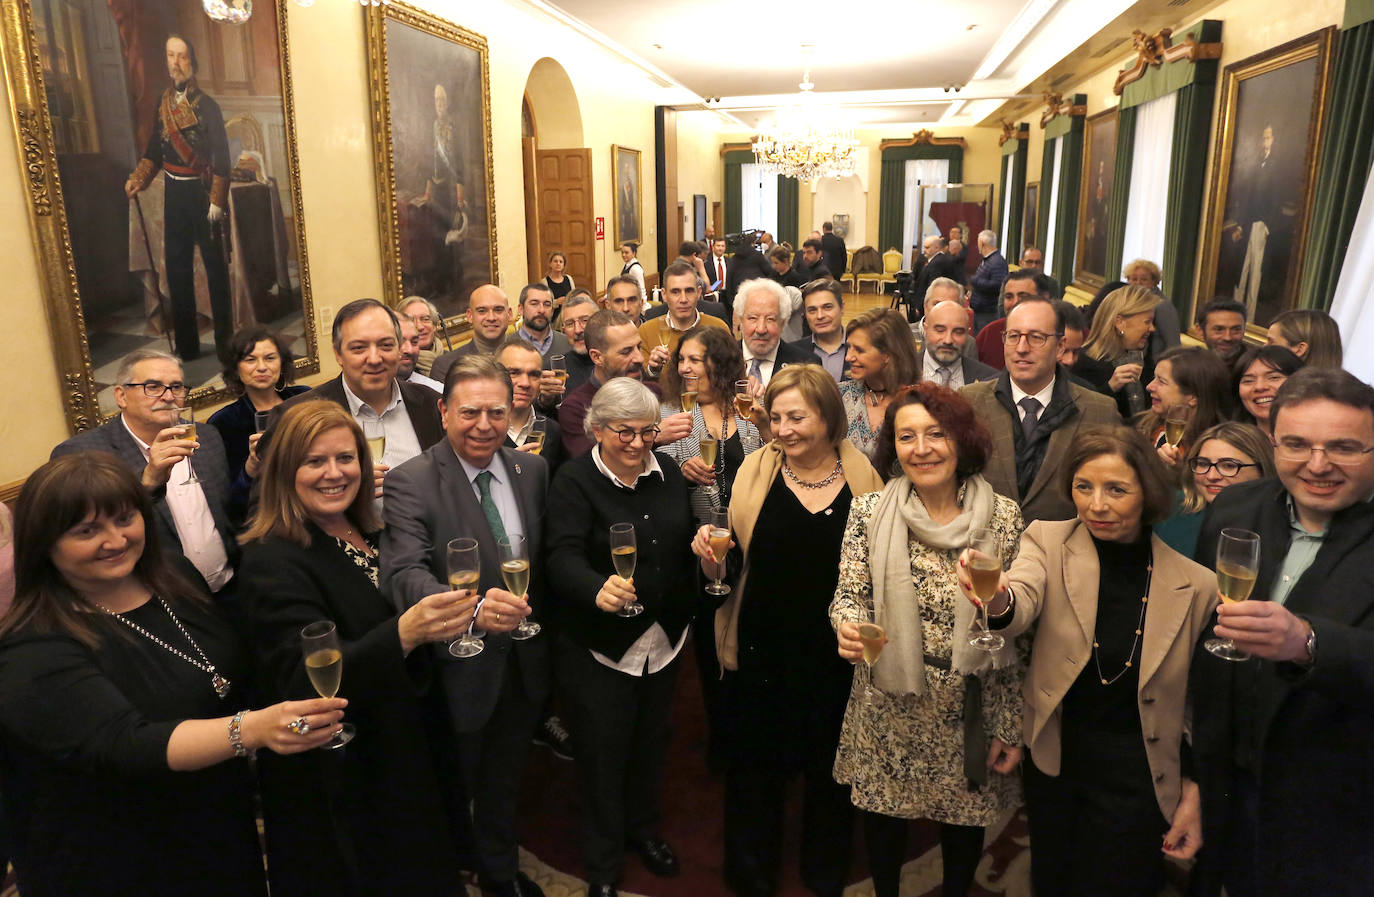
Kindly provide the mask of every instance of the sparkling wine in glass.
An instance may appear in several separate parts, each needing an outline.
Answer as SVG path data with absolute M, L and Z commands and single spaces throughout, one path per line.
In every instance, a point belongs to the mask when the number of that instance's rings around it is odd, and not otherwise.
M 476 593 L 479 589 L 481 567 L 477 540 L 469 538 L 460 538 L 449 541 L 445 555 L 449 588 L 456 591 L 470 591 Z M 475 616 L 466 631 L 448 646 L 449 654 L 459 658 L 469 658 L 481 653 L 485 644 L 474 632 Z
M 1216 570 L 1220 597 L 1223 602 L 1230 603 L 1248 600 L 1255 584 L 1259 568 L 1260 536 L 1252 531 L 1236 528 L 1222 529 L 1218 542 Z M 1231 639 L 1212 638 L 1203 644 L 1209 652 L 1228 661 L 1242 661 L 1250 659 L 1250 655 L 1237 647 Z
M 386 446 L 385 430 L 380 420 L 363 420 L 364 433 L 373 464 L 381 464 Z
M 878 659 L 887 641 L 884 628 L 875 623 L 866 622 L 859 624 L 859 637 L 862 644 L 862 657 L 868 672 L 868 681 L 865 691 L 865 704 L 872 704 L 872 668 Z
M 184 432 L 182 438 L 194 441 L 197 437 L 197 428 L 194 409 L 188 405 L 177 410 L 175 414 L 175 425 L 183 428 Z M 192 460 L 194 449 L 191 455 L 187 456 L 188 475 L 181 485 L 190 485 L 199 483 Z
M 634 526 L 630 523 L 618 523 L 610 526 L 610 544 L 613 563 L 617 574 L 621 578 L 632 583 L 636 562 L 637 546 Z M 643 605 L 636 600 L 626 604 L 618 611 L 618 615 L 625 617 L 635 617 L 644 611 Z
M 996 594 L 1002 571 L 1000 540 L 995 531 L 987 528 L 978 528 L 971 533 L 969 547 L 969 568 L 975 595 L 979 598 L 981 612 L 978 618 L 982 631 L 969 639 L 973 647 L 986 651 L 996 651 L 1004 648 L 1005 640 L 1001 635 L 990 630 L 987 606 Z
M 524 445 L 534 445 L 533 454 L 542 454 L 542 449 L 545 442 L 547 430 L 547 424 L 545 419 L 535 418 L 532 423 L 530 431 Z
M 553 355 L 549 357 L 550 367 L 550 372 L 556 377 L 565 385 L 569 375 L 566 364 L 566 357 L 562 355 Z
M 335 624 L 326 620 L 309 624 L 301 630 L 301 645 L 307 676 L 319 696 L 323 698 L 332 698 L 336 696 L 341 684 L 343 658 Z M 332 739 L 320 747 L 331 750 L 343 747 L 356 736 L 356 728 L 345 722 Z
M 1177 449 L 1183 437 L 1189 422 L 1189 408 L 1185 405 L 1175 405 L 1166 409 L 1165 426 L 1165 437 L 1168 444 Z
M 751 419 L 751 412 L 754 402 L 750 383 L 747 379 L 735 381 L 735 401 L 737 414 L 745 420 Z
M 528 587 L 531 573 L 527 539 L 522 535 L 514 535 L 497 541 L 500 554 L 502 577 L 508 591 L 517 596 L 528 599 Z M 516 640 L 530 639 L 541 631 L 540 625 L 526 617 L 511 633 L 511 637 Z
M 699 441 L 699 450 L 702 461 L 709 467 L 714 469 L 716 464 L 719 446 L 719 442 L 715 437 L 709 436 L 702 436 Z
M 695 375 L 687 375 L 682 378 L 682 384 L 680 396 L 682 412 L 692 413 L 697 404 L 699 378 Z
M 731 539 L 731 533 L 728 510 L 724 509 L 712 510 L 709 538 L 713 558 L 718 567 L 714 580 L 704 588 L 707 593 L 714 596 L 728 595 L 732 589 L 723 582 L 726 557 Z

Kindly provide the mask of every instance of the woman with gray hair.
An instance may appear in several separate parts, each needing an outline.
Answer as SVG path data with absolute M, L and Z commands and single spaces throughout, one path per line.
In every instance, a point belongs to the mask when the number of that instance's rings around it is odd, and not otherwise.
M 637 852 L 649 870 L 660 876 L 675 875 L 679 867 L 673 851 L 659 836 L 662 773 L 670 734 L 669 723 L 680 657 L 695 610 L 695 576 L 690 545 L 694 531 L 685 481 L 676 463 L 652 451 L 660 417 L 658 399 L 639 381 L 622 377 L 610 380 L 597 391 L 586 416 L 584 429 L 596 441 L 592 451 L 563 464 L 550 487 L 547 504 L 548 571 L 553 586 L 552 609 L 559 633 L 554 657 L 574 740 L 582 807 L 582 850 L 591 897 L 614 897 L 627 844 Z

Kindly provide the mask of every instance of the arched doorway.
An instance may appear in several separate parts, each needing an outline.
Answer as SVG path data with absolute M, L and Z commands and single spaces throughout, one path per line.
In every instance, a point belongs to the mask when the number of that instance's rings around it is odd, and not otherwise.
M 577 284 L 595 290 L 595 245 L 591 153 L 584 145 L 580 108 L 571 80 L 561 65 L 547 56 L 535 62 L 529 74 L 522 100 L 522 142 L 529 283 L 543 277 L 549 252 L 562 251 L 568 260 L 568 272 Z

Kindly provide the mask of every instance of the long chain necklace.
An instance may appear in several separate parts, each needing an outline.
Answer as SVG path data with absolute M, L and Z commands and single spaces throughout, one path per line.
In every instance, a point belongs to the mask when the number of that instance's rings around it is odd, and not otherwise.
M 1140 644 L 1143 632 L 1143 628 L 1148 602 L 1153 568 L 1151 564 L 1147 569 L 1147 579 L 1145 587 L 1145 593 L 1141 599 L 1141 606 L 1139 619 L 1135 631 L 1135 637 L 1122 669 L 1109 680 L 1102 671 L 1099 654 L 1100 648 L 1099 642 L 1094 637 L 1093 644 L 1093 655 L 1097 671 L 1102 685 L 1111 685 L 1123 677 L 1132 666 L 1136 651 Z
M 154 595 L 181 634 L 199 656 L 199 660 L 168 644 L 138 624 L 100 604 L 96 604 L 101 610 L 133 629 L 167 651 L 195 667 L 211 675 L 211 684 L 218 697 L 222 699 L 227 698 L 231 688 L 231 682 L 216 671 L 216 667 L 211 664 L 201 648 L 190 635 L 163 598 Z
M 808 489 L 821 489 L 833 483 L 842 473 L 842 462 L 837 459 L 834 469 L 823 479 L 812 482 L 805 481 L 799 478 L 786 461 L 783 465 L 783 471 L 785 475 L 800 487 Z

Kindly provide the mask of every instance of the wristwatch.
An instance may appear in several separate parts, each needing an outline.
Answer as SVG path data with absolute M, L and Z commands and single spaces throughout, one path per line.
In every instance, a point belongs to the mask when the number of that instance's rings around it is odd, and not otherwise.
M 1315 629 L 1309 621 L 1307 621 L 1309 629 L 1305 645 L 1308 657 L 1306 663 L 1307 666 L 1312 666 L 1315 662 L 1317 654 L 1317 637 Z

